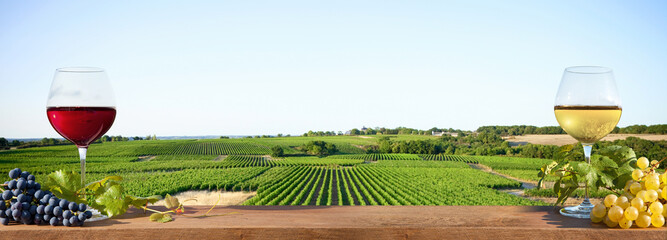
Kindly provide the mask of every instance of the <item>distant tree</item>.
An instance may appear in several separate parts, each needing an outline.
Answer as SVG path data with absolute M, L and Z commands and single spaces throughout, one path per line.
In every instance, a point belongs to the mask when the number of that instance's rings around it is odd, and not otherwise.
M 354 128 L 351 130 L 350 129 L 350 134 L 353 135 L 360 135 L 361 133 L 362 132 L 358 129 Z
M 654 125 L 648 126 L 647 130 L 646 128 L 646 133 L 653 134 L 667 134 L 667 124 L 661 124 L 659 125 Z
M 339 151 L 338 150 L 337 148 L 334 144 L 330 143 L 327 143 L 323 141 L 311 141 L 301 146 L 301 150 L 311 155 L 322 156 L 330 155 L 335 153 Z
M 271 156 L 273 157 L 280 157 L 284 156 L 284 151 L 282 147 L 277 145 L 273 146 L 271 149 Z
M 446 154 L 450 155 L 455 153 L 455 149 L 454 149 L 453 145 L 449 145 L 445 151 L 445 155 Z
M 135 140 L 142 140 L 142 138 L 138 136 L 136 136 L 131 139 Z
M 0 137 L 0 147 L 4 147 L 9 146 L 9 141 L 3 137 Z
M 220 136 L 220 139 L 228 139 L 231 137 L 225 136 Z

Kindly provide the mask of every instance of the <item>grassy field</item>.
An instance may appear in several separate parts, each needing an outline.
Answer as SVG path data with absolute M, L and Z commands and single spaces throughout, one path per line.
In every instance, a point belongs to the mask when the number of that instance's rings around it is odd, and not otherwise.
M 532 159 L 434 155 L 396 154 L 364 154 L 363 147 L 377 143 L 377 137 L 336 136 L 332 137 L 294 137 L 239 139 L 138 141 L 94 144 L 90 146 L 87 164 L 87 178 L 92 181 L 110 175 L 118 175 L 124 178 L 123 184 L 130 193 L 137 196 L 162 195 L 192 190 L 256 191 L 258 195 L 246 201 L 244 205 L 542 205 L 546 204 L 504 193 L 498 189 L 521 188 L 519 182 L 471 168 L 468 163 L 482 163 L 498 170 L 522 170 L 536 172 L 535 168 L 548 160 Z M 60 169 L 78 171 L 79 165 L 76 148 L 70 145 L 0 151 L 0 173 L 17 167 L 34 173 L 39 181 L 47 174 Z M 295 148 L 313 140 L 321 140 L 335 144 L 340 150 L 339 154 L 321 158 L 304 155 Z M 270 146 L 283 146 L 288 156 L 283 158 L 269 158 Z M 423 139 L 434 139 L 430 136 L 399 135 L 391 137 L 402 140 Z

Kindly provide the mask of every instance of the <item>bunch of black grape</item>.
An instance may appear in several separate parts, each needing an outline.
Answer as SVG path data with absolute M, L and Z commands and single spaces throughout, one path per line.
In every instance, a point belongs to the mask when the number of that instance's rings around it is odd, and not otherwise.
M 0 223 L 4 225 L 9 225 L 12 221 L 27 224 L 49 224 L 55 226 L 59 225 L 70 226 L 81 226 L 88 219 L 92 217 L 92 213 L 87 211 L 87 207 L 84 203 L 79 204 L 55 197 L 51 192 L 47 191 L 41 190 L 41 185 L 35 181 L 35 176 L 26 171 L 16 168 L 9 172 L 10 181 L 5 182 L 2 188 L 2 193 L 0 201 Z

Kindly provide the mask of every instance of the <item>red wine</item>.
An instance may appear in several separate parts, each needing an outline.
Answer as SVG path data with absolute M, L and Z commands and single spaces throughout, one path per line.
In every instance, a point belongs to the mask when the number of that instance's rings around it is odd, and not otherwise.
M 116 113 L 115 108 L 109 107 L 47 107 L 47 116 L 52 126 L 60 135 L 74 143 L 79 147 L 86 147 L 92 142 L 104 135 L 112 125 L 115 119 Z

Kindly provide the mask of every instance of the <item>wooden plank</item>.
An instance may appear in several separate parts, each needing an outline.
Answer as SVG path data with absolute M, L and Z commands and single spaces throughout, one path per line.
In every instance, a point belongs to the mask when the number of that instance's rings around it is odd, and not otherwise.
M 168 223 L 155 223 L 148 220 L 149 215 L 134 209 L 120 218 L 87 223 L 85 227 L 77 227 L 21 225 L 0 226 L 0 238 L 47 239 L 128 239 L 283 239 L 491 239 L 667 239 L 667 227 L 640 229 L 609 229 L 602 225 L 592 224 L 586 219 L 567 218 L 553 211 L 551 207 L 503 206 L 318 206 L 235 206 L 233 207 L 217 207 L 210 214 L 237 213 L 232 215 L 203 218 L 190 218 L 176 215 L 175 221 Z M 201 214 L 207 211 L 207 206 L 189 207 L 189 214 Z

